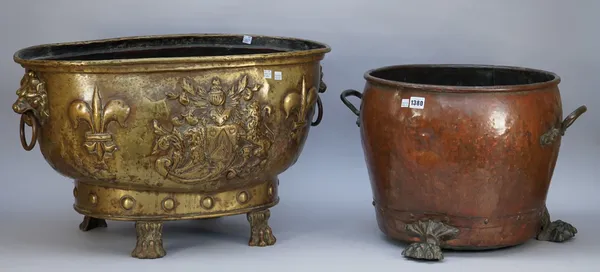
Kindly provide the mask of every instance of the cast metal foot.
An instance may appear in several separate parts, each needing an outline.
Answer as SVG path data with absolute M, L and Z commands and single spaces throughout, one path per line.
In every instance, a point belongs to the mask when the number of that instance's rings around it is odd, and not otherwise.
M 272 230 L 268 224 L 268 221 L 270 217 L 270 212 L 267 208 L 266 210 L 250 212 L 247 215 L 247 219 L 250 224 L 251 230 L 251 236 L 249 242 L 249 246 L 257 246 L 262 247 L 274 245 L 276 242 L 276 237 L 273 235 Z
M 568 240 L 574 237 L 578 230 L 572 225 L 568 223 L 561 220 L 551 221 L 549 213 L 546 207 L 542 216 L 542 225 L 539 233 L 538 233 L 536 238 L 537 240 L 555 242 L 563 242 Z
M 410 244 L 407 248 L 402 251 L 403 256 L 414 259 L 427 260 L 433 260 L 438 261 L 444 258 L 440 245 L 445 241 L 455 238 L 459 233 L 459 229 L 442 223 L 431 220 L 419 221 L 415 223 L 406 225 L 405 230 L 409 235 L 419 237 L 419 242 Z
M 143 259 L 152 259 L 161 258 L 165 256 L 166 252 L 163 247 L 162 236 L 162 228 L 163 224 L 162 222 L 144 221 L 136 221 L 135 225 L 137 236 L 137 241 L 135 249 L 132 251 L 131 256 L 136 258 Z
M 426 243 L 411 243 L 407 248 L 403 250 L 402 255 L 411 258 L 415 259 L 430 260 L 441 260 L 444 258 L 441 249 L 438 245 Z
M 107 224 L 105 220 L 103 219 L 95 218 L 88 216 L 84 216 L 84 220 L 80 223 L 79 228 L 82 231 L 88 231 L 97 228 L 106 228 Z

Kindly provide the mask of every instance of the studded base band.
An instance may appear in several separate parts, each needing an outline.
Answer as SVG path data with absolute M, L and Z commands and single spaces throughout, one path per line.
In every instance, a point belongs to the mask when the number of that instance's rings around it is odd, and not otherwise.
M 131 221 L 140 220 L 172 220 L 206 218 L 247 213 L 253 210 L 270 208 L 278 203 L 279 199 L 277 192 L 277 178 L 254 186 L 234 190 L 215 193 L 171 192 L 159 192 L 112 188 L 95 185 L 80 181 L 76 181 L 74 191 L 75 201 L 74 208 L 78 213 L 96 218 Z

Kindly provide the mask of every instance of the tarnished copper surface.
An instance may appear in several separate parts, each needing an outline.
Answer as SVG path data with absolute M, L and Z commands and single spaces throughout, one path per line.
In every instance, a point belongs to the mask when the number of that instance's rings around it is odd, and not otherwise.
M 161 236 L 163 221 L 188 219 L 209 218 L 246 213 L 250 224 L 249 246 L 270 246 L 276 241 L 268 224 L 269 208 L 278 203 L 278 176 L 298 160 L 311 126 L 319 125 L 323 112 L 319 94 L 325 91 L 320 62 L 330 49 L 327 45 L 311 41 L 280 37 L 206 34 L 132 37 L 35 46 L 18 51 L 13 58 L 26 69 L 12 110 L 21 115 L 21 143 L 26 150 L 32 150 L 37 142 L 44 159 L 59 173 L 75 180 L 75 210 L 85 216 L 80 228 L 85 231 L 98 227 L 107 227 L 105 219 L 135 221 L 138 238 L 137 246 L 132 255 L 138 258 L 157 258 L 165 255 Z M 31 141 L 24 134 L 25 124 L 33 127 Z
M 564 122 L 560 95 L 558 87 L 559 77 L 551 73 L 523 68 L 482 66 L 407 65 L 375 69 L 364 74 L 367 81 L 363 93 L 351 90 L 342 93 L 342 101 L 351 106 L 345 97 L 352 96 L 362 97 L 360 109 L 356 111 L 372 189 L 378 224 L 381 230 L 389 236 L 403 241 L 427 243 L 455 249 L 484 249 L 504 247 L 523 243 L 537 236 L 543 226 L 549 231 L 562 231 L 562 240 L 568 239 L 577 232 L 570 224 L 542 226 L 546 197 L 560 148 L 560 138 L 566 129 L 586 108 L 582 106 Z M 433 249 L 412 247 L 405 252 L 407 256 L 422 259 L 440 259 L 444 257 L 432 253 Z M 425 224 L 429 219 L 433 221 L 420 236 L 413 228 L 413 223 Z M 449 236 L 436 242 L 428 242 L 427 236 L 436 237 L 443 232 Z M 415 101 L 424 101 L 421 109 L 410 106 L 413 97 Z M 406 107 L 402 106 L 402 99 L 408 99 Z

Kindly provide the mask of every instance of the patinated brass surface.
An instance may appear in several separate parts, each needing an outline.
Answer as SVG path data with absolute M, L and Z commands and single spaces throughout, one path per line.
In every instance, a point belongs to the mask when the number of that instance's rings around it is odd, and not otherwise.
M 318 94 L 326 91 L 320 61 L 330 49 L 327 45 L 305 40 L 275 37 L 254 36 L 249 45 L 241 35 L 172 35 L 137 37 L 35 46 L 18 51 L 13 58 L 26 69 L 12 110 L 21 115 L 21 143 L 26 150 L 31 150 L 37 142 L 43 157 L 57 172 L 75 180 L 74 209 L 85 216 L 79 228 L 84 231 L 106 226 L 106 220 L 123 220 L 136 221 L 138 243 L 131 255 L 138 258 L 158 258 L 166 255 L 161 239 L 163 221 L 217 217 L 247 213 L 250 229 L 249 246 L 272 246 L 276 239 L 268 225 L 269 209 L 278 203 L 278 175 L 297 162 L 310 128 L 320 122 L 323 108 Z M 32 127 L 31 141 L 24 134 L 25 124 Z

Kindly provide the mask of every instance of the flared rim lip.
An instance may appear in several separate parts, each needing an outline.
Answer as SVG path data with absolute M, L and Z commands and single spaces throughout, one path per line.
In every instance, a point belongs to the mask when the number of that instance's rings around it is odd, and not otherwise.
M 439 92 L 498 92 L 523 91 L 527 90 L 540 89 L 559 84 L 561 79 L 558 75 L 552 72 L 544 70 L 519 66 L 499 65 L 473 64 L 403 64 L 401 65 L 392 65 L 371 69 L 364 73 L 364 77 L 368 82 L 394 88 L 404 88 L 415 89 L 424 91 Z M 494 69 L 499 69 L 540 73 L 552 76 L 552 80 L 528 84 L 502 85 L 478 86 L 460 86 L 448 85 L 426 84 L 414 83 L 384 79 L 371 75 L 374 73 L 386 70 L 399 69 L 406 69 L 408 68 L 471 68 Z
M 221 62 L 263 60 L 293 57 L 298 57 L 322 54 L 330 52 L 331 48 L 328 44 L 308 39 L 283 36 L 276 36 L 246 33 L 247 34 L 227 33 L 189 33 L 185 34 L 142 35 L 132 36 L 125 36 L 110 38 L 42 44 L 25 47 L 20 49 L 13 54 L 13 60 L 21 65 L 42 66 L 103 66 L 110 65 L 145 64 L 162 63 L 177 64 L 211 62 Z M 86 60 L 59 60 L 37 59 L 27 59 L 19 57 L 23 52 L 34 49 L 70 45 L 81 45 L 130 40 L 138 40 L 164 38 L 207 37 L 239 37 L 241 41 L 244 36 L 250 36 L 254 38 L 267 38 L 293 41 L 291 40 L 301 41 L 319 46 L 319 48 L 302 50 L 298 50 L 270 53 L 265 53 L 238 55 L 202 56 L 182 57 L 169 57 L 124 59 Z

